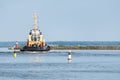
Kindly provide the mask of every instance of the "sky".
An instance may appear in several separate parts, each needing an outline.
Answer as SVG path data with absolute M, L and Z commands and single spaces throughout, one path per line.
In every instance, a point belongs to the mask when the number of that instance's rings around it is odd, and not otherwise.
M 120 41 L 120 0 L 0 0 L 0 41 L 26 41 L 28 37 L 29 32 L 33 27 L 33 14 L 34 10 L 36 10 L 38 18 L 38 24 L 39 28 L 43 34 L 45 40 L 48 41 Z

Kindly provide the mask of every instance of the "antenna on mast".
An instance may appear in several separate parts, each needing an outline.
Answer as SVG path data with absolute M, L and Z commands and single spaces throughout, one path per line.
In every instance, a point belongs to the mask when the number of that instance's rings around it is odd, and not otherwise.
M 34 10 L 34 28 L 32 29 L 37 30 L 38 29 L 37 24 L 37 17 L 36 10 Z

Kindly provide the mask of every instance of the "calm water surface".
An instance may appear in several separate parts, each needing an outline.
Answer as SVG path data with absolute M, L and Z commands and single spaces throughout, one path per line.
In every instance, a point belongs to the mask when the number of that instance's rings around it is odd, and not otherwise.
M 67 55 L 68 50 L 57 50 L 43 53 L 39 53 L 31 52 L 33 53 L 27 52 L 17 52 L 17 58 L 14 58 L 13 55 L 13 51 L 10 51 L 5 48 L 1 48 L 3 49 L 0 49 L 0 80 L 120 80 L 120 51 L 118 50 L 72 50 L 72 58 L 73 58 L 72 62 L 68 63 L 67 59 L 68 55 L 68 53 Z

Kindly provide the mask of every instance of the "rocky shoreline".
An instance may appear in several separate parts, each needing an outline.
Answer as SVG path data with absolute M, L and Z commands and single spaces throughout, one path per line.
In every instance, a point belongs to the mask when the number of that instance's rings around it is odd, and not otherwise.
M 120 50 L 120 46 L 54 46 L 50 48 L 53 50 Z
M 50 46 L 51 48 L 51 50 L 120 50 L 120 46 Z M 21 46 L 17 48 L 11 47 L 10 46 L 9 50 L 14 50 L 12 49 L 19 50 L 23 47 Z

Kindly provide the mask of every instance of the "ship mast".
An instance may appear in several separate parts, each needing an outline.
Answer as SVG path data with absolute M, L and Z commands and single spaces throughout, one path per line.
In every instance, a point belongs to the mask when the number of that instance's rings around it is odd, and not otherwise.
M 39 46 L 44 47 L 46 45 L 45 42 L 44 40 L 43 42 L 43 36 L 41 31 L 40 33 L 40 29 L 39 31 L 37 23 L 37 18 L 36 11 L 34 11 L 34 23 L 33 28 L 30 32 L 28 37 L 27 46 L 31 46 L 29 47 L 35 46 L 33 47 L 37 46 L 35 47 Z
M 37 24 L 37 18 L 36 11 L 34 11 L 34 24 L 33 29 L 36 30 L 38 29 Z

